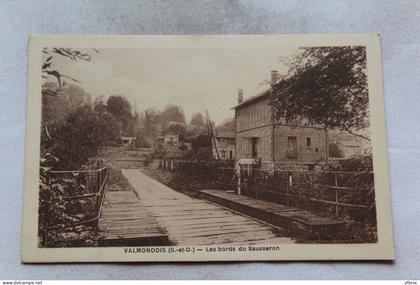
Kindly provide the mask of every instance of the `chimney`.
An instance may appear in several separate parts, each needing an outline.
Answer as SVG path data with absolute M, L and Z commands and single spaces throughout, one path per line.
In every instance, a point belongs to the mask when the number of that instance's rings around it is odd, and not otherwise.
M 244 98 L 243 95 L 243 89 L 239 89 L 238 92 L 238 104 L 242 103 Z
M 277 70 L 272 70 L 271 73 L 271 85 L 275 85 L 278 81 L 279 77 L 278 72 Z

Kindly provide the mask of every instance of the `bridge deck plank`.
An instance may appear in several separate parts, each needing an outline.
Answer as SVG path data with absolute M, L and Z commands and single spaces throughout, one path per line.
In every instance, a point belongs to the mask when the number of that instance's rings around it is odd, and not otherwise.
M 256 218 L 258 218 L 272 224 L 282 227 L 286 227 L 292 230 L 300 231 L 308 235 L 314 236 L 325 237 L 331 234 L 342 231 L 344 228 L 344 222 L 342 221 L 320 216 L 308 211 L 271 202 L 256 199 L 251 197 L 238 195 L 229 192 L 217 190 L 200 190 L 202 196 L 206 199 Z
M 249 218 L 203 200 L 195 199 L 180 193 L 166 186 L 135 169 L 123 169 L 122 173 L 128 180 L 135 190 L 141 202 L 144 206 L 167 232 L 171 243 L 175 245 L 203 245 L 223 243 L 224 244 L 255 244 L 264 243 L 269 240 L 271 244 L 283 243 L 290 243 L 294 241 L 289 238 L 279 236 L 279 232 L 274 228 Z
M 102 237 L 100 241 L 103 245 L 112 245 L 116 246 L 131 245 L 143 246 L 168 244 L 167 235 L 156 220 L 142 204 L 133 191 L 107 191 L 103 205 L 101 216 L 99 220 L 99 230 Z

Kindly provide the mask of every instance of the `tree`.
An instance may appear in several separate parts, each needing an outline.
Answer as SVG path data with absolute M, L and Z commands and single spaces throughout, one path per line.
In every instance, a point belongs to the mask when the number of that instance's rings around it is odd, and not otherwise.
M 144 114 L 144 118 L 143 123 L 144 121 L 144 127 L 145 133 L 146 133 L 152 136 L 156 134 L 155 133 L 154 117 L 153 117 L 146 111 Z
M 303 48 L 299 54 L 293 58 L 289 65 L 289 72 L 282 81 L 272 86 L 272 102 L 275 108 L 275 115 L 277 119 L 283 118 L 291 124 L 297 124 L 304 119 L 314 125 L 323 125 L 326 131 L 334 129 L 344 130 L 365 139 L 370 140 L 369 138 L 356 132 L 369 126 L 368 94 L 366 64 L 366 48 L 359 46 L 346 46 L 344 47 L 317 47 Z
M 93 103 L 93 107 L 95 111 L 95 112 L 102 113 L 107 112 L 107 108 L 106 104 L 105 104 L 103 99 L 103 95 L 102 95 L 98 97 L 97 97 Z
M 88 158 L 95 156 L 101 146 L 108 144 L 117 140 L 119 133 L 120 123 L 109 113 L 98 113 L 92 110 L 91 106 L 84 105 L 68 116 L 64 123 L 60 127 L 55 129 L 51 135 L 54 139 L 55 146 L 52 150 L 53 155 L 58 158 L 58 162 L 57 167 L 63 169 L 77 169 L 87 162 Z
M 56 128 L 60 127 L 67 116 L 76 109 L 85 103 L 90 104 L 90 96 L 82 89 L 74 85 L 67 85 L 66 78 L 71 81 L 81 83 L 77 79 L 67 76 L 55 68 L 54 59 L 59 57 L 68 59 L 72 61 L 91 61 L 91 55 L 82 51 L 69 48 L 43 48 L 43 61 L 41 69 L 42 77 L 44 81 L 42 85 L 42 114 L 41 147 L 41 159 L 46 155 L 50 155 L 49 152 L 59 145 L 58 144 L 55 137 L 50 134 L 56 133 Z M 69 91 L 64 96 L 60 96 L 67 91 Z M 94 48 L 95 53 L 100 52 Z M 69 98 L 75 96 L 78 98 Z
M 42 120 L 43 124 L 50 126 L 64 120 L 67 116 L 76 110 L 80 107 L 84 105 L 89 105 L 91 101 L 91 96 L 84 89 L 77 85 L 70 84 L 62 87 L 61 91 L 59 96 L 42 96 Z M 48 88 L 54 89 L 57 87 L 57 83 L 53 82 L 48 82 L 44 84 Z
M 99 138 L 99 148 L 106 145 L 115 144 L 119 139 L 120 131 L 122 127 L 121 123 L 111 114 L 107 112 L 100 112 L 93 110 L 96 116 L 97 122 L 96 120 L 97 127 L 100 131 Z
M 131 106 L 127 99 L 125 97 L 118 95 L 112 95 L 108 98 L 107 103 L 107 111 L 113 115 L 117 118 L 124 117 L 122 116 L 130 115 L 131 117 Z
M 66 84 L 65 79 L 68 79 L 74 82 L 81 82 L 74 78 L 68 76 L 62 73 L 54 67 L 53 60 L 56 57 L 63 57 L 73 61 L 81 60 L 84 61 L 91 61 L 91 55 L 82 51 L 69 48 L 43 48 L 43 55 L 42 74 L 42 78 L 46 80 L 50 79 L 51 77 L 55 78 L 57 85 L 54 89 L 44 84 L 43 83 L 42 90 L 42 95 L 58 96 L 61 89 Z M 94 49 L 95 53 L 99 53 L 99 50 Z
M 198 127 L 204 127 L 205 123 L 204 122 L 204 118 L 202 114 L 200 113 L 197 113 L 193 114 L 193 115 L 191 119 L 190 124 Z
M 235 119 L 233 118 L 228 118 L 230 119 L 225 119 L 221 124 L 216 127 L 216 130 L 220 130 L 233 131 L 234 133 L 235 129 Z
M 167 105 L 163 111 L 160 115 L 160 121 L 165 128 L 170 122 L 176 122 L 185 123 L 185 118 L 184 113 L 181 107 L 176 105 Z
M 194 151 L 200 148 L 207 148 L 211 149 L 212 145 L 211 141 L 211 137 L 207 134 L 206 135 L 202 134 L 199 135 L 191 139 L 192 147 L 192 148 Z
M 116 119 L 120 121 L 122 125 L 122 133 L 130 136 L 134 135 L 134 131 L 135 119 L 132 115 L 131 110 L 131 106 L 129 102 L 125 97 L 117 95 L 111 95 L 107 101 L 106 108 L 109 113 L 113 115 Z
M 211 160 L 212 158 L 212 148 L 211 137 L 208 135 L 198 135 L 198 136 L 191 138 L 192 150 L 189 152 L 185 154 L 185 158 L 188 159 L 195 160 L 193 159 L 202 160 Z
M 151 144 L 147 141 L 146 136 L 139 132 L 136 135 L 135 147 L 138 148 L 150 148 L 151 146 Z
M 89 156 L 97 151 L 97 146 L 101 144 L 102 137 L 95 137 L 93 130 L 98 129 L 109 138 L 109 132 L 112 125 L 112 118 L 101 118 L 107 123 L 98 128 L 91 127 L 92 123 L 97 126 L 98 120 L 97 116 L 90 114 L 90 95 L 77 85 L 68 84 L 66 79 L 75 82 L 79 81 L 62 73 L 54 67 L 54 58 L 63 57 L 75 61 L 80 60 L 89 61 L 91 58 L 90 54 L 67 48 L 43 48 L 43 62 L 41 70 L 44 81 L 42 85 L 42 118 L 39 187 L 39 204 L 38 215 L 39 221 L 38 226 L 41 246 L 47 246 L 46 240 L 52 241 L 53 246 L 65 246 L 65 241 L 61 235 L 61 230 L 50 230 L 45 227 L 49 225 L 48 220 L 52 219 L 58 222 L 65 223 L 70 217 L 67 213 L 74 208 L 68 206 L 70 202 L 62 199 L 62 190 L 68 186 L 66 190 L 83 189 L 77 179 L 57 179 L 49 174 L 50 169 L 58 168 L 78 168 L 86 161 Z M 80 209 L 78 213 L 88 212 L 89 202 Z M 80 120 L 83 116 L 78 111 L 89 116 L 87 124 Z M 80 191 L 79 195 L 84 193 Z

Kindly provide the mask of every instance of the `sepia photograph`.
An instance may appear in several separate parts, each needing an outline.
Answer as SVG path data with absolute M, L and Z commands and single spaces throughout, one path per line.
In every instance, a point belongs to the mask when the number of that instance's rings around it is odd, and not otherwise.
M 389 198 L 383 102 L 380 62 L 379 37 L 375 35 L 358 36 L 262 36 L 92 37 L 33 37 L 30 42 L 27 146 L 23 254 L 28 261 L 121 261 L 129 253 L 139 254 L 125 260 L 176 261 L 294 259 L 393 259 L 392 230 Z M 95 250 L 112 253 L 109 257 L 102 257 Z

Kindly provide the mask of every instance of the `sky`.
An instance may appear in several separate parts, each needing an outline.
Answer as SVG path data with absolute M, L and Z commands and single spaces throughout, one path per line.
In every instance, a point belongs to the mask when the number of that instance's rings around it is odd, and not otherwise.
M 176 104 L 183 108 L 188 123 L 193 113 L 200 112 L 204 114 L 207 108 L 212 120 L 219 124 L 229 118 L 233 118 L 234 114 L 231 108 L 237 104 L 237 97 L 238 89 L 243 89 L 245 99 L 269 87 L 266 82 L 270 77 L 271 70 L 277 70 L 281 73 L 287 72 L 287 67 L 280 63 L 279 57 L 290 57 L 297 52 L 297 48 L 278 48 L 272 47 L 252 48 L 227 48 L 161 47 L 163 48 L 100 49 L 99 54 L 89 50 L 92 55 L 91 61 L 75 61 L 56 55 L 53 60 L 54 67 L 62 73 L 80 81 L 80 86 L 94 98 L 101 95 L 106 98 L 112 94 L 124 95 L 132 104 L 136 104 L 136 110 L 140 112 L 148 108 L 156 108 L 161 111 L 167 104 Z

